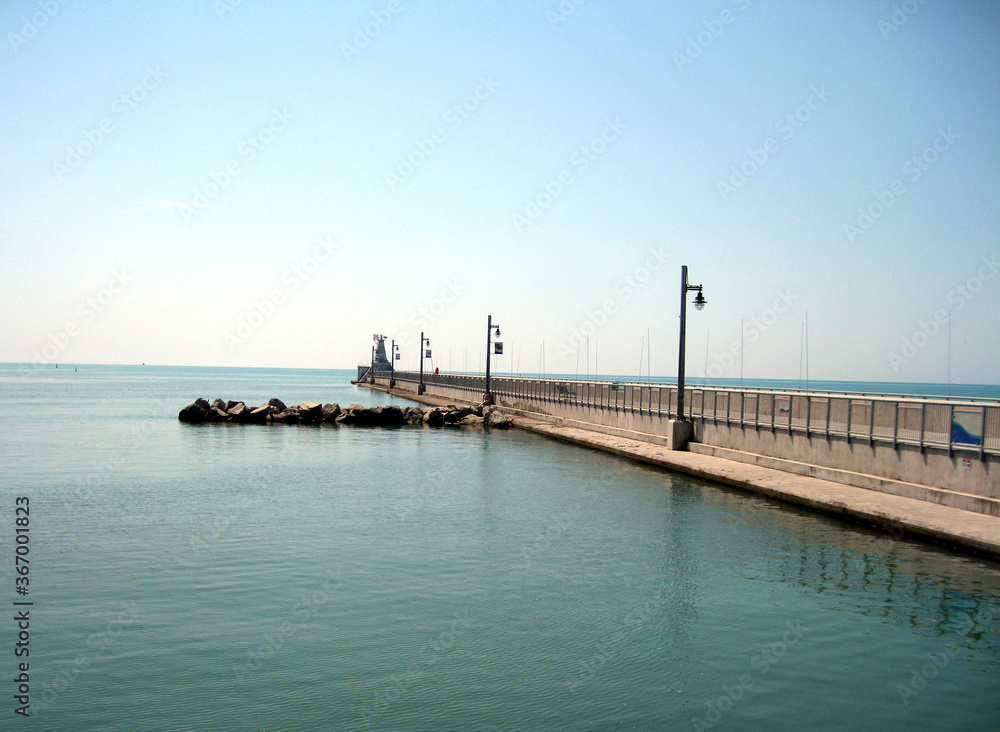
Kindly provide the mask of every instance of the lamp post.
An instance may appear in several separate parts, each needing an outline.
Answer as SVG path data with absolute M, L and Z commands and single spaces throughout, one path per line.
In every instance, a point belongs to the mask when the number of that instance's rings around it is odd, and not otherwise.
M 394 368 L 394 363 L 398 356 L 398 347 L 393 339 L 391 342 L 390 365 L 390 381 L 389 388 L 391 389 L 395 387 Z
M 490 389 L 490 364 L 492 337 L 495 330 L 497 338 L 501 336 L 499 325 L 492 322 L 492 316 L 488 314 L 487 344 L 486 350 L 485 392 L 483 402 L 486 405 L 491 405 L 495 403 L 493 395 Z
M 421 331 L 420 342 L 420 360 L 420 376 L 417 394 L 421 395 L 425 393 L 425 386 L 423 381 L 424 349 L 424 344 L 429 345 L 429 339 L 424 337 L 424 333 Z
M 681 267 L 681 294 L 678 381 L 678 421 L 684 421 L 684 395 L 686 319 L 686 300 L 688 291 L 698 291 L 693 302 L 695 309 L 702 310 L 707 302 L 703 295 L 702 285 L 688 285 L 687 265 Z

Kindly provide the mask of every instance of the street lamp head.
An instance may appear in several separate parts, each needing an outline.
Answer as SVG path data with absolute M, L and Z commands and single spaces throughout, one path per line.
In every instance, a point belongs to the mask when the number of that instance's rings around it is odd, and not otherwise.
M 501 337 L 501 334 L 499 326 L 496 326 L 495 333 L 496 337 Z
M 704 308 L 708 301 L 705 299 L 701 290 L 699 290 L 693 302 L 696 309 L 700 311 Z

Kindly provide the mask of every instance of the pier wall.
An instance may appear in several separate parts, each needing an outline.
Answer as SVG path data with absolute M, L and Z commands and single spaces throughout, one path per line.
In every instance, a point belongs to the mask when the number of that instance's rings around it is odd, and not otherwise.
M 685 389 L 685 415 L 694 427 L 688 450 L 983 513 L 1000 516 L 1000 402 L 993 400 L 968 401 L 880 395 L 694 387 Z M 497 405 L 512 412 L 560 424 L 682 449 L 685 441 L 678 422 L 676 385 L 502 377 L 493 377 L 490 385 Z M 426 394 L 459 402 L 480 403 L 486 387 L 484 376 L 424 374 Z M 396 372 L 397 389 L 417 392 L 418 374 Z M 384 388 L 390 379 L 379 376 L 375 381 Z

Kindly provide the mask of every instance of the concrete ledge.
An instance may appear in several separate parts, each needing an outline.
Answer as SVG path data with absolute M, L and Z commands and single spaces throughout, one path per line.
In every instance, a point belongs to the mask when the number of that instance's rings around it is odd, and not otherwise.
M 919 500 L 926 501 L 964 510 L 1000 517 L 1000 501 L 988 497 L 854 472 L 736 450 L 697 443 L 690 443 L 689 451 L 769 468 Z

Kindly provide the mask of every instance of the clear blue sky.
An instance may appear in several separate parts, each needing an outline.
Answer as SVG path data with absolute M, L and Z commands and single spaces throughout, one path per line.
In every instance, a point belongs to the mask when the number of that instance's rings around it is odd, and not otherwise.
M 1000 383 L 1000 175 L 1000 5 L 983 2 L 640 2 L 436 3 L 411 1 L 265 3 L 258 0 L 127 3 L 44 0 L 0 5 L 0 146 L 0 216 L 2 361 L 328 367 L 350 367 L 367 358 L 375 331 L 404 342 L 402 365 L 415 366 L 419 331 L 430 337 L 435 367 L 480 369 L 488 313 L 501 324 L 506 349 L 500 370 L 538 371 L 543 341 L 547 372 L 635 374 L 648 358 L 655 376 L 676 374 L 680 267 L 706 289 L 707 309 L 688 312 L 688 374 L 739 376 L 741 329 L 746 377 L 797 378 L 807 312 L 811 378 L 943 382 L 947 377 L 949 339 L 953 382 Z

